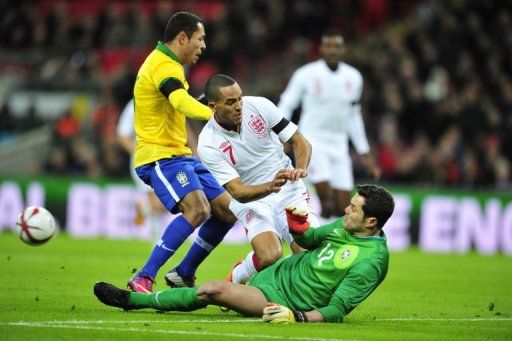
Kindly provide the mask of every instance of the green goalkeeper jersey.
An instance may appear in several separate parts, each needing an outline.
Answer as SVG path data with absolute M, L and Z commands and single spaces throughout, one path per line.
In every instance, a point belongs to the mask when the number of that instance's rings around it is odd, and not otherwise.
M 346 232 L 341 224 L 344 217 L 330 224 L 317 228 L 310 228 L 301 236 L 295 237 L 296 243 L 309 250 L 280 260 L 273 265 L 254 276 L 249 285 L 257 287 L 271 300 L 282 300 L 278 302 L 294 310 L 311 310 L 315 309 L 321 313 L 327 322 L 341 322 L 343 318 L 375 290 L 378 285 L 383 281 L 387 273 L 389 256 L 385 235 L 382 231 L 381 236 L 357 237 Z

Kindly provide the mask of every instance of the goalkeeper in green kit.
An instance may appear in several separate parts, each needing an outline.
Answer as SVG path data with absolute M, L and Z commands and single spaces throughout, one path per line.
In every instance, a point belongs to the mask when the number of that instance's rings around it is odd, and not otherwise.
M 226 307 L 246 316 L 262 316 L 263 322 L 278 323 L 311 322 L 339 322 L 376 289 L 386 276 L 389 258 L 385 235 L 382 228 L 394 210 L 394 200 L 390 193 L 384 188 L 374 185 L 360 185 L 345 211 L 346 215 L 333 223 L 316 228 L 309 228 L 306 214 L 290 206 L 285 209 L 290 231 L 299 245 L 308 250 L 282 259 L 255 275 L 247 285 L 243 285 L 224 281 L 212 281 L 194 288 L 175 288 L 148 294 L 127 291 L 103 282 L 95 283 L 94 292 L 98 299 L 105 304 L 129 310 L 135 309 L 152 308 L 163 311 L 191 311 L 203 308 L 211 304 Z

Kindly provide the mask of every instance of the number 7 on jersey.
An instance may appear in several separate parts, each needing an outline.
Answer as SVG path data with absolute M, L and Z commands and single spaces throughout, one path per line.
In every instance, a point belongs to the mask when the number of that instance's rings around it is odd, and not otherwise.
M 234 156 L 233 149 L 231 145 L 227 145 L 222 151 L 225 153 L 229 153 L 228 154 L 233 165 L 235 165 L 237 163 Z

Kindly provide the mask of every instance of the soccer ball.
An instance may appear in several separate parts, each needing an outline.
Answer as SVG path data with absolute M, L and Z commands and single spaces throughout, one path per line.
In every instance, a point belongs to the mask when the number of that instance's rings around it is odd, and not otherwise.
M 54 235 L 56 228 L 55 220 L 51 213 L 43 207 L 29 206 L 19 216 L 16 223 L 15 232 L 20 238 L 21 240 L 30 245 L 37 245 L 45 243 Z

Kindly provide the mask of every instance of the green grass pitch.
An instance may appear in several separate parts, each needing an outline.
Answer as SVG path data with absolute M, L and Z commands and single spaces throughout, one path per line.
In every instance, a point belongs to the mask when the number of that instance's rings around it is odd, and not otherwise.
M 481 339 L 496 340 L 512 340 L 512 258 L 503 255 L 491 256 L 452 254 L 448 255 L 426 254 L 414 249 L 403 253 L 392 253 L 387 279 L 372 295 L 349 315 L 342 324 L 314 324 L 272 325 L 264 324 L 257 319 L 243 318 L 232 312 L 225 315 L 215 306 L 192 313 L 160 313 L 150 310 L 126 312 L 99 304 L 92 292 L 93 284 L 100 279 L 123 287 L 135 267 L 140 267 L 151 249 L 151 244 L 141 241 L 115 241 L 103 239 L 72 239 L 65 235 L 59 235 L 45 245 L 34 247 L 25 245 L 9 232 L 0 233 L 0 266 L 3 281 L 0 287 L 0 340 L 78 340 L 132 339 L 211 340 L 239 339 L 248 340 L 438 340 Z M 220 245 L 200 268 L 198 274 L 199 283 L 213 279 L 223 279 L 237 258 L 244 256 L 249 249 L 248 245 Z M 182 247 L 163 269 L 157 281 L 156 289 L 165 289 L 163 274 L 180 260 L 187 248 Z

